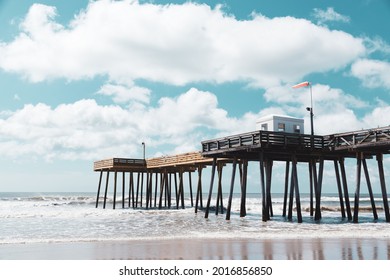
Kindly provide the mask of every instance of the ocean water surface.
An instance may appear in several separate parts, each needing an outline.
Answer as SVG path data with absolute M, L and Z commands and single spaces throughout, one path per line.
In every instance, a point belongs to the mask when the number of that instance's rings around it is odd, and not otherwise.
M 249 194 L 247 200 L 247 217 L 239 218 L 240 201 L 239 194 L 233 198 L 231 220 L 226 222 L 224 214 L 215 215 L 214 209 L 210 212 L 209 219 L 204 219 L 204 211 L 199 211 L 196 215 L 188 197 L 185 201 L 186 208 L 177 210 L 174 204 L 171 209 L 160 210 L 155 208 L 149 209 L 141 208 L 137 209 L 129 208 L 122 209 L 121 200 L 117 201 L 116 210 L 112 209 L 112 198 L 108 199 L 106 209 L 102 209 L 102 201 L 96 209 L 95 202 L 96 198 L 94 193 L 0 193 L 0 244 L 40 243 L 57 242 L 112 241 L 205 238 L 240 239 L 317 238 L 390 238 L 390 225 L 385 220 L 380 197 L 376 198 L 379 220 L 374 220 L 372 211 L 367 211 L 370 207 L 369 198 L 363 195 L 360 201 L 359 223 L 355 224 L 340 216 L 338 196 L 333 194 L 323 195 L 321 203 L 323 208 L 321 221 L 316 223 L 309 213 L 309 195 L 301 195 L 301 201 L 303 212 L 303 224 L 296 223 L 296 213 L 294 212 L 293 221 L 287 221 L 282 215 L 283 200 L 282 195 L 273 195 L 273 207 L 274 215 L 271 221 L 261 222 L 261 194 Z M 223 206 L 227 205 L 226 194 Z M 215 201 L 211 201 L 211 205 L 215 205 Z M 350 205 L 353 206 L 353 198 Z

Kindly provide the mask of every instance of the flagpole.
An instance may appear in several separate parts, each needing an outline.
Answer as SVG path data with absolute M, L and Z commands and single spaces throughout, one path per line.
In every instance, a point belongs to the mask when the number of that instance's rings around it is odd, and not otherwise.
M 309 84 L 310 88 L 311 104 L 310 112 L 311 124 L 311 134 L 313 137 L 314 133 L 314 124 L 313 119 L 314 115 L 313 110 L 313 105 L 312 90 L 312 86 L 310 82 Z
M 310 95 L 311 107 L 306 107 L 306 110 L 310 112 L 311 130 L 311 134 L 313 137 L 314 133 L 314 124 L 313 120 L 314 116 L 313 109 L 313 103 L 312 90 L 312 86 L 310 82 L 306 81 L 293 86 L 291 87 L 295 89 L 298 88 L 305 87 L 309 86 L 310 88 Z M 313 138 L 312 136 L 312 140 L 313 142 Z

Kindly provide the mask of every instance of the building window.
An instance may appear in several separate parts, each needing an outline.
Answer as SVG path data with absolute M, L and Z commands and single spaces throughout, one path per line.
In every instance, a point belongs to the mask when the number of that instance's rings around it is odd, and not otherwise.
M 300 125 L 297 124 L 293 126 L 294 132 L 296 133 L 300 133 L 301 132 Z
M 268 124 L 266 123 L 262 124 L 261 125 L 261 130 L 266 131 L 268 131 Z
M 284 132 L 285 130 L 285 123 L 278 123 L 278 131 Z

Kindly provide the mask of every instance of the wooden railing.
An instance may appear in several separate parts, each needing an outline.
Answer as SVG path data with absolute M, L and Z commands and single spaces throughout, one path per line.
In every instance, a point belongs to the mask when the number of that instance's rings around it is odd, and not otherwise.
M 107 159 L 94 162 L 94 170 L 109 169 L 109 168 L 120 167 L 126 167 L 130 166 L 141 167 L 146 167 L 146 161 L 142 159 L 138 159 L 118 158 L 110 158 L 112 159 Z
M 383 127 L 374 129 L 355 131 L 346 133 L 342 133 L 325 136 L 327 147 L 332 150 L 355 149 L 361 147 L 385 145 L 390 145 L 390 126 L 386 126 L 388 127 Z
M 181 165 L 205 162 L 209 162 L 211 160 L 208 158 L 204 158 L 201 154 L 200 152 L 190 152 L 192 153 L 187 153 L 183 154 L 168 156 L 164 156 L 156 158 L 147 159 L 147 167 L 149 168 L 167 166 Z
M 283 147 L 292 147 L 300 149 L 323 149 L 326 144 L 323 136 L 314 136 L 302 134 L 280 132 L 264 131 L 255 131 L 253 132 L 240 134 L 211 140 L 203 141 L 202 144 L 202 152 L 204 153 L 221 150 L 227 150 L 237 148 L 256 148 L 265 147 L 269 148 L 276 147 L 278 148 Z

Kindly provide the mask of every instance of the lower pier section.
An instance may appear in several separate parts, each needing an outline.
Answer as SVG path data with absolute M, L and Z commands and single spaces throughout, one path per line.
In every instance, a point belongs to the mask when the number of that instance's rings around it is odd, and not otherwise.
M 203 209 L 203 171 L 207 166 L 212 164 L 213 159 L 205 158 L 198 152 L 185 154 L 144 160 L 138 159 L 129 159 L 117 158 L 98 161 L 94 163 L 94 171 L 100 172 L 96 202 L 96 209 L 102 202 L 102 207 L 106 209 L 108 198 L 109 188 L 112 193 L 112 209 L 119 207 L 126 208 L 135 208 L 142 207 L 147 209 L 152 208 L 156 208 L 160 209 L 167 208 L 185 209 L 185 199 L 190 201 L 189 207 L 195 207 L 195 213 L 199 208 Z M 221 183 L 222 177 L 222 167 L 230 160 L 220 159 L 217 161 Z M 221 210 L 223 213 L 222 194 L 222 185 L 220 184 L 219 198 Z M 196 173 L 197 182 L 193 182 L 193 173 Z M 117 192 L 121 193 L 122 197 L 118 199 Z
M 163 170 L 158 172 L 148 171 L 123 171 L 101 170 L 100 173 L 98 189 L 96 201 L 96 208 L 98 208 L 102 193 L 103 194 L 103 202 L 102 207 L 106 209 L 107 201 L 108 189 L 113 186 L 113 192 L 112 205 L 113 209 L 118 208 L 118 199 L 117 195 L 119 187 L 122 196 L 119 200 L 121 208 L 136 208 L 140 207 L 151 208 L 171 208 L 173 204 L 178 210 L 179 207 L 184 208 L 184 197 L 185 193 L 189 193 L 192 208 L 194 206 L 191 173 L 195 171 L 180 171 L 176 172 Z M 184 184 L 185 176 L 188 176 L 189 188 L 186 192 L 184 189 Z M 113 183 L 110 184 L 110 177 L 113 177 Z M 104 186 L 104 195 L 101 191 Z M 102 186 L 104 181 L 106 185 Z M 105 180 L 101 179 L 105 177 Z

